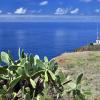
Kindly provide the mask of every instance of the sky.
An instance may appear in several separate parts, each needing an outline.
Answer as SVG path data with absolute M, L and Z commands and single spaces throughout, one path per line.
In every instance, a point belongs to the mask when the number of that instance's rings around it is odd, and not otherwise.
M 100 14 L 100 0 L 0 0 L 0 14 L 18 14 L 16 15 L 22 14 L 27 15 L 25 14 L 40 15 L 95 15 L 99 16 Z

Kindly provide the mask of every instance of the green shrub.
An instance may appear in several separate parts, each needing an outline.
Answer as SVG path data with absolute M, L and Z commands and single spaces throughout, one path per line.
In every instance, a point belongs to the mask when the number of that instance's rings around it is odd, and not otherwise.
M 22 50 L 21 52 L 19 48 L 18 56 L 19 56 L 18 60 L 14 61 L 12 56 L 10 52 L 6 53 L 7 52 L 1 52 L 0 59 L 1 64 L 4 63 L 2 67 L 0 67 L 0 100 L 55 100 L 63 98 L 63 97 L 65 94 L 67 95 L 73 92 L 73 96 L 75 100 L 79 100 L 79 99 L 75 99 L 81 96 L 81 98 L 84 98 L 84 99 L 80 99 L 81 100 L 85 100 L 85 99 L 85 97 L 82 93 L 80 89 L 81 88 L 77 89 L 79 84 L 81 83 L 81 79 L 83 75 L 84 74 L 79 75 L 76 83 L 73 83 L 75 85 L 71 85 L 72 83 L 72 80 L 66 78 L 65 75 L 57 70 L 58 67 L 57 62 L 56 64 L 54 60 L 50 60 L 50 62 L 47 57 L 44 57 L 44 60 L 41 60 L 38 55 L 27 54 Z M 66 88 L 70 86 L 70 88 Z M 74 88 L 72 87 L 75 86 Z
M 90 46 L 93 46 L 93 43 L 90 43 Z

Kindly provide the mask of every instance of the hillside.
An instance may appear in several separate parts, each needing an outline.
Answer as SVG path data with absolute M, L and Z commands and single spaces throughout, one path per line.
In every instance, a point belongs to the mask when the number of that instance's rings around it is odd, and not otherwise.
M 75 50 L 75 52 L 84 51 L 100 51 L 100 45 L 93 45 L 91 42 L 89 45 L 83 46 Z
M 67 75 L 67 74 L 73 77 L 75 77 L 80 73 L 84 73 L 83 81 L 82 83 L 86 88 L 90 89 L 92 93 L 92 97 L 89 98 L 92 98 L 88 100 L 100 100 L 100 51 L 85 51 L 83 52 L 79 52 L 69 53 L 65 53 L 55 58 L 56 62 L 59 64 L 59 68 Z

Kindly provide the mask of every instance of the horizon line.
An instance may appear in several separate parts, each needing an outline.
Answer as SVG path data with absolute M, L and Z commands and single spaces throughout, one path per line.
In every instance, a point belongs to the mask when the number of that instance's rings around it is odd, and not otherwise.
M 1 15 L 0 16 L 0 22 L 100 22 L 100 16 L 96 16 L 82 15 L 73 15 L 75 16 L 71 15 L 17 15 L 13 14 L 7 15 L 3 14 Z

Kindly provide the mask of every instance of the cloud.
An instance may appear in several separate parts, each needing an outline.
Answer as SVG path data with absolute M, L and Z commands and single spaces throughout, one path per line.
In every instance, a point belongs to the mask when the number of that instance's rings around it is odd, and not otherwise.
M 42 9 L 41 9 L 37 11 L 37 13 L 41 13 L 42 11 Z
M 43 6 L 48 4 L 48 1 L 42 1 L 44 2 L 40 2 L 40 6 Z
M 95 9 L 95 13 L 100 13 L 100 9 Z
M 75 8 L 75 9 L 69 12 L 72 14 L 77 14 L 79 12 L 79 8 Z
M 92 0 L 79 0 L 82 2 L 86 2 L 87 3 L 92 2 Z
M 26 9 L 23 8 L 23 7 L 19 7 L 21 8 L 15 9 L 17 10 L 13 13 L 18 14 L 25 14 L 26 13 Z
M 0 15 L 2 12 L 2 10 L 0 10 Z
M 8 16 L 9 15 L 13 14 L 11 12 L 7 12 Z
M 67 14 L 68 10 L 67 8 L 57 8 L 54 14 L 59 15 L 63 15 Z
M 36 10 L 29 10 L 26 12 L 32 14 L 36 13 Z

